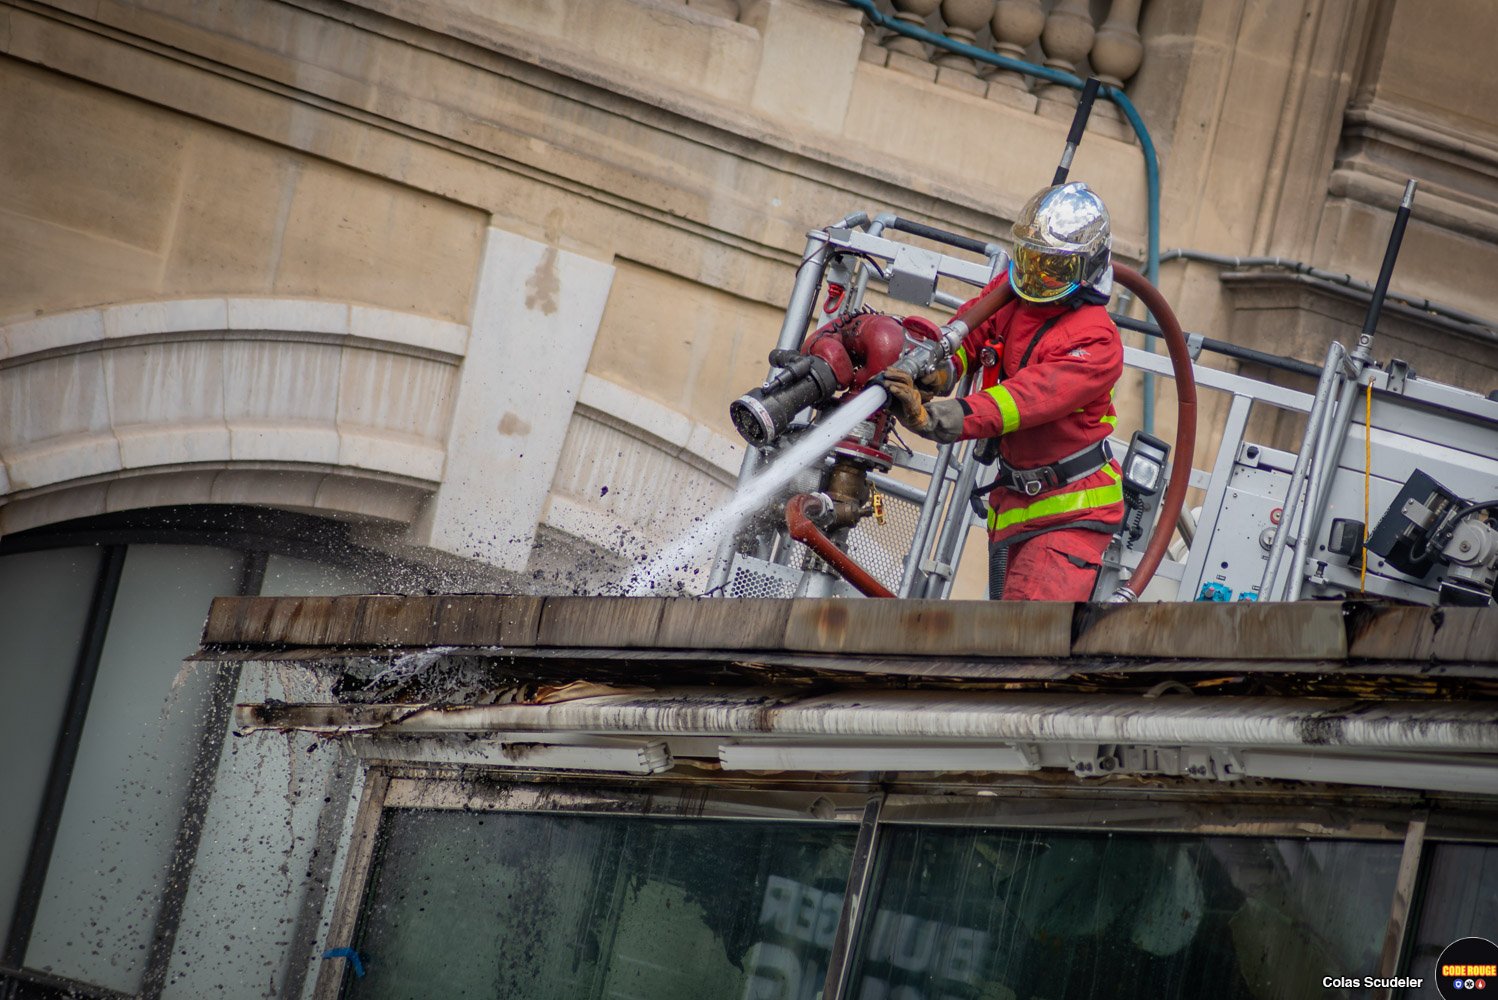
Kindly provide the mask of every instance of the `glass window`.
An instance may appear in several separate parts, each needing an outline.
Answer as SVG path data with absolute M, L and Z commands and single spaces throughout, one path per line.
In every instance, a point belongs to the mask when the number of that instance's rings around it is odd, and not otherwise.
M 186 797 L 212 689 L 212 672 L 182 662 L 197 647 L 211 597 L 237 591 L 243 560 L 238 553 L 204 547 L 133 545 L 128 551 L 26 961 L 28 966 L 128 993 L 139 989 L 162 895 L 174 887 L 169 877 L 174 844 L 187 806 Z
M 1412 922 L 1415 929 L 1407 950 L 1406 975 L 1423 979 L 1425 984 L 1421 989 L 1406 991 L 1405 996 L 1430 996 L 1435 975 L 1435 964 L 1442 950 L 1450 943 L 1468 936 L 1486 937 L 1491 940 L 1498 936 L 1498 845 L 1426 844 L 1426 873 L 1416 916 Z
M 1322 977 L 1344 970 L 1375 970 L 1402 848 L 1398 843 L 1113 835 L 1065 832 L 894 826 L 883 832 L 870 911 L 861 924 L 849 995 L 860 1000 L 912 1000 L 979 997 L 989 1000 L 1066 1000 L 1097 997 L 1183 1000 L 1337 995 L 1321 988 Z
M 365 978 L 345 977 L 349 996 L 358 998 L 428 996 L 560 1000 L 636 997 L 652 1000 L 704 1000 L 708 998 L 813 998 L 822 988 L 857 830 L 834 824 L 625 818 L 551 814 L 457 812 L 395 809 L 386 813 L 380 859 L 373 874 L 356 946 L 368 964 Z
M 364 576 L 350 570 L 272 553 L 267 559 L 263 583 L 260 592 L 261 596 L 311 596 L 377 593 L 381 590 Z
M 0 801 L 7 805 L 0 809 L 0 943 L 5 940 L 35 828 L 74 673 L 101 560 L 99 548 L 68 548 L 41 552 L 15 554 L 0 559 L 0 713 Z

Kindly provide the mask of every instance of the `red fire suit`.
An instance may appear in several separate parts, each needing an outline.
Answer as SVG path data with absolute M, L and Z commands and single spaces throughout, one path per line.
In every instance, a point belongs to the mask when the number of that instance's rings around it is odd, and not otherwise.
M 974 392 L 960 400 L 963 413 L 961 439 L 1000 437 L 999 450 L 1004 464 L 1015 470 L 1037 469 L 1066 459 L 1109 437 L 1116 423 L 1112 394 L 1123 369 L 1120 334 L 1103 305 L 1070 302 L 1037 304 L 1016 298 L 967 335 L 955 358 L 957 377 L 986 357 L 998 363 L 983 366 Z M 1010 599 L 1085 601 L 1090 597 L 1104 551 L 1123 520 L 1124 506 L 1119 465 L 1111 459 L 1087 476 L 1031 495 L 1000 485 L 989 494 L 990 584 L 992 596 Z M 984 292 L 1008 278 L 1001 274 Z

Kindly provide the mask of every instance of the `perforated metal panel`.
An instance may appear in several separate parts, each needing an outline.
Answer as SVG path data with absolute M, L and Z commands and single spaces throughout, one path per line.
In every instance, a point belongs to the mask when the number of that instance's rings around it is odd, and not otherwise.
M 884 523 L 880 524 L 872 517 L 865 517 L 848 535 L 846 549 L 857 562 L 889 590 L 897 592 L 903 572 L 904 562 L 912 541 L 920 512 L 919 504 L 883 494 Z M 789 547 L 784 565 L 741 554 L 734 555 L 725 591 L 728 597 L 793 597 L 802 579 L 802 570 L 811 554 L 805 545 L 787 540 Z
M 920 505 L 885 494 L 883 498 L 884 524 L 880 526 L 873 517 L 864 518 L 849 534 L 847 551 L 858 563 L 888 589 L 897 592 L 903 573 L 904 562 L 911 545 L 920 513 Z
M 747 555 L 735 554 L 726 587 L 726 596 L 736 598 L 788 598 L 794 596 L 802 575 L 799 569 L 773 563 Z

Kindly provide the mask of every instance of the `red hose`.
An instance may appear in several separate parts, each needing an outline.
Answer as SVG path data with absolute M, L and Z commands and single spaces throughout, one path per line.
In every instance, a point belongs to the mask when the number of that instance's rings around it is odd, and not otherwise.
M 1189 348 L 1178 321 L 1162 294 L 1140 272 L 1114 262 L 1114 274 L 1121 284 L 1135 294 L 1152 313 L 1164 336 L 1174 371 L 1178 413 L 1174 452 L 1174 471 L 1161 504 L 1161 512 L 1154 531 L 1138 565 L 1125 586 L 1121 585 L 1115 595 L 1116 599 L 1135 600 L 1151 580 L 1168 546 L 1188 489 L 1195 443 L 1197 416 L 1197 397 Z
M 868 597 L 891 598 L 896 596 L 854 561 L 849 555 L 838 548 L 807 515 L 804 507 L 815 498 L 808 494 L 799 494 L 790 498 L 786 506 L 786 517 L 787 527 L 792 538 L 807 545 L 854 587 Z
M 1010 283 L 1006 280 L 974 302 L 970 308 L 954 317 L 963 321 L 971 331 L 975 329 L 1011 300 L 1015 294 Z

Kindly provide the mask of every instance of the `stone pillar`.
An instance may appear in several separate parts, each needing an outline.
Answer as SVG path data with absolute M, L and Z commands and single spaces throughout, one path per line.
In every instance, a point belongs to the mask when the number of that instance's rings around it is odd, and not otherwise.
M 1017 60 L 1026 61 L 1028 48 L 1040 37 L 1047 20 L 1039 0 L 997 0 L 990 24 L 995 41 L 995 50 L 998 54 Z M 1032 112 L 1038 101 L 1031 92 L 1030 78 L 1014 71 L 997 69 L 989 77 L 988 97 Z
M 1138 70 L 1142 62 L 1144 48 L 1138 29 L 1142 0 L 1113 0 L 1107 19 L 1097 31 L 1090 57 L 1094 72 L 1105 86 L 1121 89 Z M 1132 129 L 1112 101 L 1099 101 L 1095 106 L 1089 128 L 1095 123 L 1100 131 L 1126 139 L 1132 137 Z
M 1045 67 L 1078 75 L 1078 65 L 1087 56 L 1093 45 L 1095 30 L 1089 10 L 1088 0 L 1058 0 L 1047 19 L 1041 37 Z M 1037 92 L 1040 114 L 1068 120 L 1073 116 L 1079 92 L 1060 84 L 1046 84 Z
M 525 568 L 613 279 L 614 266 L 492 227 L 488 235 L 474 300 L 471 329 L 453 413 L 442 484 L 410 530 L 412 541 L 513 571 Z
M 936 68 L 930 61 L 930 54 L 926 45 L 918 40 L 894 32 L 884 41 L 889 53 L 887 66 L 931 80 L 935 80 Z M 940 0 L 893 0 L 897 19 L 917 27 L 925 27 L 927 18 L 939 7 Z
M 946 34 L 955 41 L 972 45 L 976 43 L 977 32 L 987 25 L 993 13 L 995 0 L 943 0 L 941 6 L 942 14 L 947 26 Z M 980 66 L 974 59 L 949 51 L 938 51 L 934 61 L 938 67 L 937 82 L 979 95 L 985 93 L 986 85 L 978 76 Z

